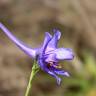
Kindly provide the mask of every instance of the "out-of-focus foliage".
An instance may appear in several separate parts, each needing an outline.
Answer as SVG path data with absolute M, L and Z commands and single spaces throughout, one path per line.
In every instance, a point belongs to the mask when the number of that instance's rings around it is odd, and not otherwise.
M 75 55 L 75 59 L 71 62 L 60 62 L 65 70 L 68 70 L 71 75 L 71 77 L 67 78 L 66 77 L 62 77 L 62 82 L 61 86 L 56 85 L 56 80 L 44 72 L 40 71 L 34 79 L 33 81 L 32 96 L 96 96 L 96 1 L 94 0 L 0 0 L 0 22 L 4 23 L 12 32 L 14 34 L 23 41 L 27 43 L 32 47 L 36 47 L 40 46 L 42 41 L 43 41 L 44 36 L 44 32 L 49 31 L 51 31 L 52 34 L 52 28 L 57 28 L 62 32 L 62 36 L 59 43 L 60 46 L 69 47 L 73 48 Z M 1 30 L 0 31 L 0 96 L 24 96 L 24 92 L 25 92 L 29 77 L 33 61 L 22 52 L 3 34 Z

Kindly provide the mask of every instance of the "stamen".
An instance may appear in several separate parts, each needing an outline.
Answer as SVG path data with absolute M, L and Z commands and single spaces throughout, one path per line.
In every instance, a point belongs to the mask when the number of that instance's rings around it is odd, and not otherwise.
M 53 65 L 54 67 L 59 69 L 63 67 L 60 65 Z
M 63 67 L 60 65 L 55 65 L 54 62 L 50 61 L 48 64 L 48 67 L 53 66 L 54 68 L 58 68 L 59 69 Z

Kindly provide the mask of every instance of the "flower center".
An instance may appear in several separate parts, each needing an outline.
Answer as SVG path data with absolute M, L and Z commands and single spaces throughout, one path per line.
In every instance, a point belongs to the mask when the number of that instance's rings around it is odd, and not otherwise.
M 51 61 L 49 62 L 48 62 L 47 66 L 48 68 L 52 67 L 60 69 L 61 67 L 62 69 L 62 66 L 58 64 L 54 63 L 56 62 Z

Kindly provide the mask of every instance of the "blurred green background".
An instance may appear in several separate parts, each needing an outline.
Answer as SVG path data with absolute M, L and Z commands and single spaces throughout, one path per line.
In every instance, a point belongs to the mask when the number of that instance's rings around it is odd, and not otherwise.
M 75 59 L 71 62 L 65 61 L 61 63 L 64 69 L 70 73 L 71 77 L 70 78 L 62 77 L 62 82 L 60 86 L 56 85 L 56 80 L 52 77 L 40 70 L 38 74 L 35 77 L 33 81 L 32 94 L 32 96 L 96 96 L 96 0 L 0 0 L 0 21 L 8 27 L 13 34 L 26 43 L 33 48 L 38 47 L 42 44 L 44 37 L 44 32 L 49 31 L 50 31 L 51 34 L 53 28 L 57 28 L 62 32 L 62 36 L 59 42 L 59 47 L 65 46 L 64 47 L 72 48 L 75 54 Z M 28 81 L 32 66 L 33 60 L 30 58 L 25 54 L 14 44 L 7 37 L 0 29 L 0 96 L 24 96 L 24 95 Z

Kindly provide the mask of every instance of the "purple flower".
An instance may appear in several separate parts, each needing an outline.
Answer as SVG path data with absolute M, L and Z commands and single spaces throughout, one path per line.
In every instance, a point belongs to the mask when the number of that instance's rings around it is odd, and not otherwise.
M 69 76 L 69 73 L 61 69 L 61 65 L 60 67 L 59 62 L 61 60 L 72 60 L 74 57 L 72 50 L 68 48 L 57 48 L 57 44 L 59 39 L 60 39 L 61 35 L 60 31 L 55 29 L 56 30 L 52 30 L 54 31 L 54 35 L 53 36 L 51 35 L 47 32 L 45 34 L 45 38 L 42 46 L 40 47 L 42 48 L 39 48 L 33 49 L 29 47 L 19 40 L 13 35 L 12 34 L 2 23 L 0 23 L 0 27 L 7 36 L 22 50 L 28 55 L 32 58 L 36 59 L 38 63 L 38 64 L 42 70 L 46 72 L 52 76 L 56 78 L 58 84 L 60 84 L 61 80 L 60 76 L 59 78 L 58 75 Z

